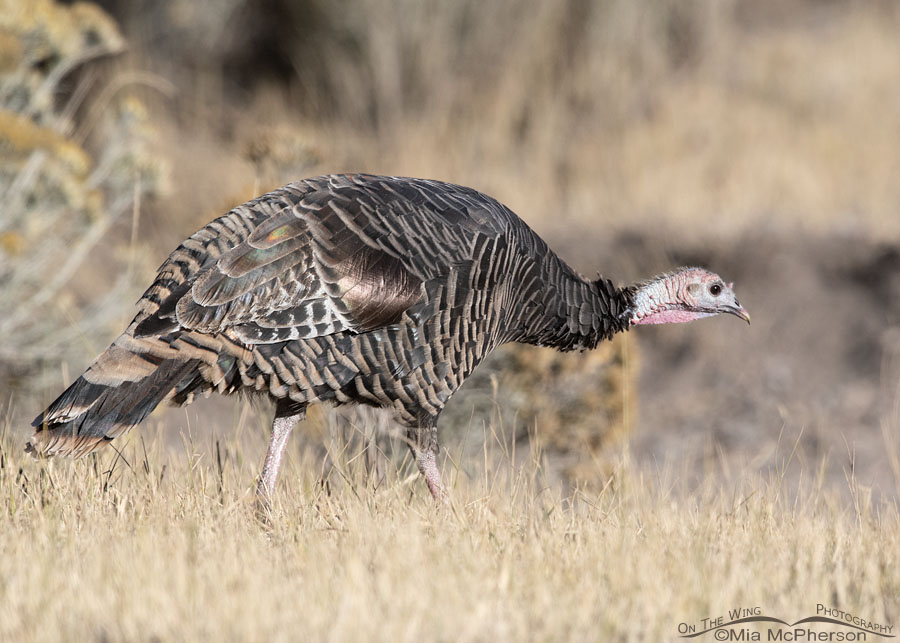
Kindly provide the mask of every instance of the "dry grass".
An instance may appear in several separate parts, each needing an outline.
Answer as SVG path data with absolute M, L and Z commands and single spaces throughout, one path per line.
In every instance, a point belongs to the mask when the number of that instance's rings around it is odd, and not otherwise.
M 242 3 L 228 0 L 209 12 L 186 0 L 157 3 L 106 2 L 121 24 L 130 58 L 119 66 L 69 65 L 49 84 L 0 16 L 0 88 L 21 81 L 37 115 L 33 132 L 56 131 L 20 145 L 28 131 L 8 116 L 0 159 L 11 182 L 34 154 L 67 172 L 84 156 L 85 172 L 117 179 L 86 223 L 111 222 L 75 275 L 49 254 L 78 240 L 58 223 L 69 213 L 40 195 L 27 207 L 0 210 L 0 271 L 67 286 L 52 295 L 54 315 L 27 315 L 10 278 L 0 288 L 8 303 L 1 346 L 20 389 L 0 388 L 0 504 L 0 640 L 448 640 L 671 640 L 679 625 L 747 606 L 790 621 L 812 614 L 819 602 L 888 624 L 900 621 L 899 368 L 900 264 L 896 141 L 900 140 L 900 13 L 892 3 L 809 2 L 805 0 L 395 1 Z M 375 436 L 384 458 L 359 451 L 375 433 L 364 413 L 358 433 L 336 431 L 334 413 L 314 417 L 307 427 L 323 434 L 296 441 L 269 527 L 253 515 L 251 491 L 264 449 L 264 419 L 251 413 L 223 423 L 201 416 L 197 442 L 175 450 L 163 437 L 146 448 L 137 436 L 87 461 L 36 463 L 20 453 L 29 419 L 124 325 L 105 310 L 138 297 L 109 296 L 109 265 L 131 265 L 139 282 L 184 236 L 236 203 L 302 175 L 337 171 L 367 171 L 438 178 L 479 187 L 508 204 L 586 273 L 597 269 L 621 283 L 679 263 L 703 263 L 734 280 L 755 321 L 749 332 L 721 320 L 678 328 L 644 329 L 629 336 L 630 356 L 539 353 L 502 354 L 478 372 L 441 419 L 456 510 L 436 511 L 397 441 Z M 152 122 L 153 157 L 174 167 L 171 195 L 133 207 L 134 172 L 109 152 L 144 150 L 116 133 L 115 124 Z M 108 105 L 109 93 L 138 69 L 178 88 L 170 94 L 148 89 L 123 103 L 124 111 L 74 108 Z M 28 17 L 26 9 L 55 3 L 0 0 L 1 16 Z M 177 431 L 172 414 L 150 418 L 139 435 Z M 20 375 L 40 355 L 47 386 Z M 782 422 L 792 429 L 799 444 L 774 448 Z M 590 484 L 575 494 L 557 485 L 566 476 Z M 610 457 L 607 436 L 630 439 Z
M 504 445 L 487 434 L 481 463 L 463 462 L 461 471 L 445 465 L 453 482 L 454 511 L 436 510 L 407 465 L 390 469 L 376 489 L 366 479 L 354 453 L 334 454 L 335 470 L 321 473 L 317 463 L 300 456 L 282 478 L 275 517 L 267 528 L 253 516 L 251 489 L 258 459 L 231 442 L 207 448 L 186 442 L 183 452 L 165 452 L 134 438 L 120 460 L 112 451 L 84 461 L 22 462 L 5 435 L 0 473 L 0 641 L 382 640 L 386 641 L 675 640 L 678 625 L 741 607 L 761 606 L 763 612 L 792 621 L 814 613 L 819 601 L 888 624 L 900 617 L 900 516 L 895 505 L 871 506 L 862 494 L 845 503 L 814 479 L 791 489 L 778 474 L 766 479 L 749 474 L 729 489 L 712 480 L 689 493 L 671 471 L 643 477 L 624 456 L 605 490 L 564 497 L 544 486 L 540 455 L 534 452 L 525 466 L 511 469 Z

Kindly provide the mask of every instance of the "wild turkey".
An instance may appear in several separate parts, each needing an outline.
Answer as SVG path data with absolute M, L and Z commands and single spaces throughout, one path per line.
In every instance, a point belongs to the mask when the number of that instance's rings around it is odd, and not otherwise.
M 144 419 L 160 402 L 187 405 L 197 393 L 250 391 L 270 395 L 276 406 L 271 439 L 257 490 L 263 503 L 271 496 L 288 435 L 310 402 L 358 403 L 390 408 L 404 427 L 419 469 L 435 499 L 446 498 L 436 461 L 438 416 L 454 392 L 492 349 L 505 342 L 522 342 L 566 351 L 588 349 L 633 325 L 688 321 L 725 312 L 750 321 L 728 283 L 701 268 L 683 268 L 622 289 L 606 279 L 588 280 L 569 268 L 518 216 L 497 201 L 470 188 L 429 180 L 356 174 L 325 176 L 294 182 L 233 209 L 190 236 L 163 263 L 155 280 L 138 302 L 139 312 L 128 327 L 51 406 L 37 417 L 28 450 L 41 455 L 83 455 L 117 437 Z

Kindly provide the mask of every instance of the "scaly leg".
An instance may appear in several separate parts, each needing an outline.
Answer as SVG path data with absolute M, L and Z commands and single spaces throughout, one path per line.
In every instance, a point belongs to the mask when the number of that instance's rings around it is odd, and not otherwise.
M 409 428 L 407 433 L 409 446 L 415 458 L 417 467 L 424 478 L 429 490 L 435 501 L 445 504 L 449 502 L 449 496 L 442 482 L 440 472 L 437 465 L 437 456 L 439 452 L 439 447 L 437 439 L 437 429 L 433 426 L 419 426 L 417 427 Z
M 271 437 L 263 467 L 257 486 L 257 500 L 259 509 L 267 513 L 271 506 L 271 501 L 285 448 L 291 432 L 296 423 L 304 419 L 305 415 L 305 407 L 299 407 L 295 404 L 285 403 L 279 400 L 273 422 Z

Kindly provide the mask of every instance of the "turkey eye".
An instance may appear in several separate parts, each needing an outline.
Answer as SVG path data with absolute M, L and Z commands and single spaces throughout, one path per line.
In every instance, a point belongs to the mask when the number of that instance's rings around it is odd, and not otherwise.
M 721 292 L 723 287 L 719 284 L 714 284 L 710 286 L 709 290 L 710 294 L 714 296 L 718 296 Z

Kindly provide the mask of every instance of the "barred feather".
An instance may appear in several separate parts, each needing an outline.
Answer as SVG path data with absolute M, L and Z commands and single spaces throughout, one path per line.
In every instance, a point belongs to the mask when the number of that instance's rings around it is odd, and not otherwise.
M 588 281 L 573 271 L 514 213 L 490 197 L 468 188 L 427 180 L 361 175 L 333 175 L 297 181 L 233 209 L 190 236 L 161 265 L 157 277 L 138 302 L 139 312 L 126 330 L 36 421 L 30 448 L 37 453 L 81 455 L 113 439 L 144 419 L 159 403 L 188 404 L 196 393 L 250 391 L 266 394 L 298 408 L 319 401 L 363 403 L 393 408 L 404 425 L 432 422 L 461 383 L 495 346 L 511 340 L 571 350 L 589 348 L 628 326 L 634 290 L 617 288 L 607 280 Z

